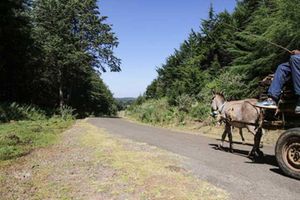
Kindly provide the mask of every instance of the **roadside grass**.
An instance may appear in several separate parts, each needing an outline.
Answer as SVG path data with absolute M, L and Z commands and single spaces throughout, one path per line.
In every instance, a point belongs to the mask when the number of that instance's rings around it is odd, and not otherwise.
M 59 117 L 53 117 L 49 119 L 44 119 L 32 121 L 27 120 L 25 121 L 18 121 L 7 123 L 0 124 L 0 165 L 3 161 L 12 159 L 28 154 L 32 149 L 40 147 L 44 147 L 54 143 L 58 138 L 60 133 L 72 124 L 74 120 L 70 119 L 65 120 Z
M 87 123 L 81 124 L 87 129 L 87 133 L 82 137 L 82 144 L 87 147 L 92 147 L 98 162 L 107 167 L 113 168 L 114 172 L 112 176 L 109 176 L 99 182 L 93 182 L 99 192 L 108 194 L 113 199 L 209 199 L 228 199 L 229 197 L 226 192 L 206 182 L 201 181 L 193 176 L 188 172 L 184 168 L 180 167 L 180 158 L 170 153 L 145 144 L 138 143 L 134 143 L 128 140 L 120 139 L 115 139 L 103 131 Z

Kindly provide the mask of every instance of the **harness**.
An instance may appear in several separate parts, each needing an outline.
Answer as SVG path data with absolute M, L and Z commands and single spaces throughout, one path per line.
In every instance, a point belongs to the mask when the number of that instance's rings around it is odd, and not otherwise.
M 225 105 L 227 102 L 225 101 L 221 106 L 219 110 L 218 108 L 219 114 L 221 114 L 223 110 Z

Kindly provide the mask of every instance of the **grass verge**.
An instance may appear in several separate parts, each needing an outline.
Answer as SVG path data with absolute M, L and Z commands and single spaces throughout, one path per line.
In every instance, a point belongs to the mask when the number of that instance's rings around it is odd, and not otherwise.
M 27 154 L 35 148 L 42 147 L 52 144 L 56 141 L 60 133 L 72 124 L 74 120 L 64 120 L 58 117 L 51 117 L 53 118 L 31 121 L 19 121 L 8 123 L 0 124 L 0 163 L 5 160 L 13 159 Z

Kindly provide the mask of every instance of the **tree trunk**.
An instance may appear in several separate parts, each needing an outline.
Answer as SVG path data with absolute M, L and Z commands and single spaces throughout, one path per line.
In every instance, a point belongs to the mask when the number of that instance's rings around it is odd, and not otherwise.
M 63 95 L 64 97 L 63 92 L 62 85 L 62 81 L 60 81 L 59 86 L 59 104 L 61 111 L 62 109 L 64 104 L 64 100 Z
M 60 110 L 62 110 L 64 103 L 64 99 L 63 88 L 62 77 L 62 73 L 60 69 L 58 74 L 59 84 L 59 102 Z

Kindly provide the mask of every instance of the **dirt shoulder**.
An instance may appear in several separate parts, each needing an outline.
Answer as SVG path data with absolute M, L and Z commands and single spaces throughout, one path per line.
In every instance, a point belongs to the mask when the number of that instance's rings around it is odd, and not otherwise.
M 228 193 L 206 182 L 200 180 L 195 177 L 183 167 L 182 157 L 143 143 L 138 143 L 116 137 L 105 133 L 105 131 L 83 121 L 78 121 L 72 128 L 64 133 L 61 142 L 48 148 L 37 149 L 30 154 L 0 167 L 0 195 L 2 199 L 201 199 L 229 199 Z

